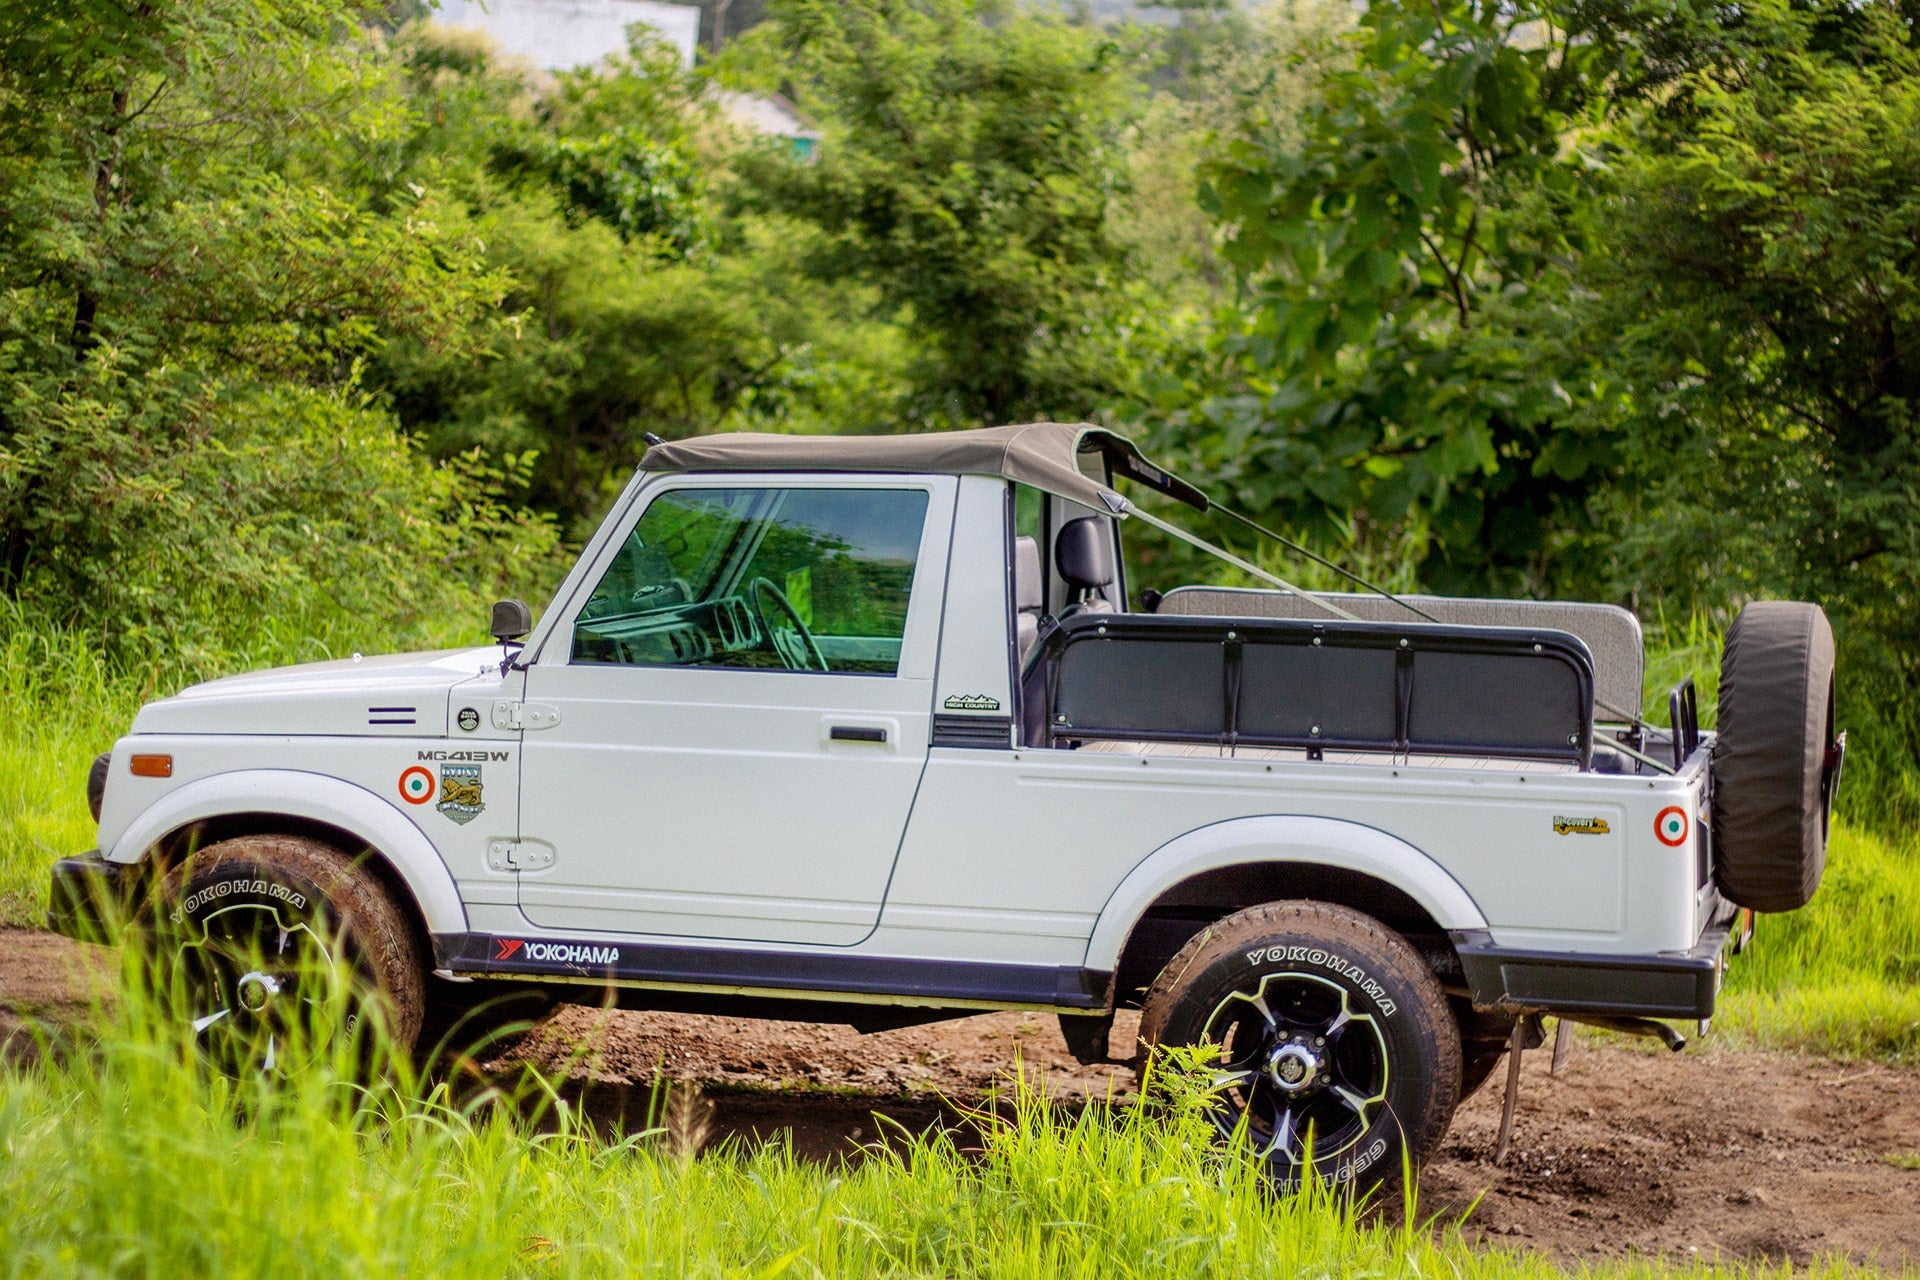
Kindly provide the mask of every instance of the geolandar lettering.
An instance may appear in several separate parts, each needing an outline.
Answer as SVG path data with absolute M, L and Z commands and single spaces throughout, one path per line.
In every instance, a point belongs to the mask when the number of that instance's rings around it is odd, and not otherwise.
M 1350 1161 L 1344 1161 L 1338 1164 L 1335 1171 L 1336 1180 L 1344 1182 L 1350 1181 L 1375 1165 L 1388 1150 L 1388 1142 L 1383 1138 L 1377 1138 L 1368 1148 Z

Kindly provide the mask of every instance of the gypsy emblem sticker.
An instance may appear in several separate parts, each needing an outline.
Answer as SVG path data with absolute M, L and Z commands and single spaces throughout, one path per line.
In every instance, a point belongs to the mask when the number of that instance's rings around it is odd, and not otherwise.
M 1655 833 L 1658 840 L 1667 847 L 1678 847 L 1684 843 L 1688 835 L 1689 823 L 1685 810 L 1677 806 L 1669 806 L 1659 812 L 1655 820 Z
M 417 765 L 404 770 L 399 776 L 398 789 L 403 800 L 412 805 L 421 805 L 431 800 L 436 790 L 435 780 L 430 770 Z
M 455 823 L 464 824 L 471 821 L 484 810 L 482 773 L 481 765 L 442 764 L 439 783 L 441 798 L 436 808 Z

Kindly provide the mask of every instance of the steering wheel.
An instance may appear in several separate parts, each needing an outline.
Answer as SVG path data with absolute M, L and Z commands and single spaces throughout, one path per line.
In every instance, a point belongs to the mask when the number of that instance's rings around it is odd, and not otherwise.
M 768 638 L 770 645 L 788 670 L 829 672 L 830 668 L 816 641 L 791 602 L 781 590 L 765 577 L 756 577 L 749 584 L 747 597 L 761 630 Z M 767 613 L 760 602 L 763 594 L 776 604 L 790 626 L 785 628 L 776 628 L 769 624 Z

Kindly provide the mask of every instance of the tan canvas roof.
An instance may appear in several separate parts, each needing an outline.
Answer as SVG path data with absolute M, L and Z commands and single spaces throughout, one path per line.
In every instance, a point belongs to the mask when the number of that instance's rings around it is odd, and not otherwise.
M 1079 458 L 1089 452 L 1103 455 L 1112 472 L 1205 510 L 1208 500 L 1189 485 L 1150 463 L 1122 436 L 1090 424 L 1040 423 L 904 435 L 838 436 L 737 433 L 719 434 L 654 445 L 642 458 L 643 469 L 698 472 L 729 471 L 877 472 L 993 475 L 1024 483 L 1093 508 L 1111 511 L 1121 510 L 1116 494 L 1080 469 Z

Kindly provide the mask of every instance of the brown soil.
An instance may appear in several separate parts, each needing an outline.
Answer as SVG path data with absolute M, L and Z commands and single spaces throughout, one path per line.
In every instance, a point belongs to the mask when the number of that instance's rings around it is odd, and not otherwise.
M 1492 1163 L 1505 1070 L 1460 1109 L 1440 1157 L 1422 1176 L 1421 1213 L 1463 1223 L 1467 1238 L 1544 1251 L 1569 1261 L 1638 1255 L 1804 1262 L 1832 1254 L 1899 1269 L 1920 1267 L 1920 1173 L 1892 1159 L 1920 1154 L 1920 1071 L 1783 1054 L 1731 1052 L 1706 1044 L 1677 1055 L 1607 1038 L 1580 1039 L 1563 1074 L 1553 1077 L 1545 1049 L 1526 1056 L 1512 1151 L 1504 1168 Z M 1006 1012 L 864 1036 L 845 1027 L 569 1008 L 554 1014 L 499 1062 L 566 1063 L 591 1113 L 634 1130 L 647 1124 L 656 1078 L 698 1083 L 712 1102 L 715 1133 L 753 1140 L 786 1133 L 800 1154 L 817 1159 L 851 1155 L 896 1124 L 915 1130 L 956 1119 L 954 1107 L 975 1104 L 1020 1060 L 1063 1103 L 1125 1097 L 1132 1089 L 1130 1070 L 1073 1063 L 1051 1017 Z M 0 929 L 0 1036 L 24 1020 L 67 1022 L 84 1010 L 82 970 L 110 971 L 106 956 L 43 933 Z M 1122 1045 L 1133 1028 L 1123 1020 L 1112 1043 Z

